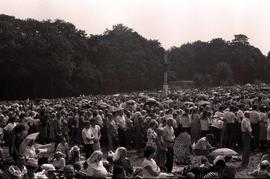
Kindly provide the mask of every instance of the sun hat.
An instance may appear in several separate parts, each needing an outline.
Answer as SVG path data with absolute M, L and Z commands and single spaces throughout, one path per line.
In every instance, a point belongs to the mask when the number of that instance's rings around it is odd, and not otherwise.
M 71 149 L 71 151 L 80 151 L 80 148 L 79 147 L 75 145 L 75 147 L 74 145 Z
M 55 167 L 51 164 L 44 164 L 41 166 L 41 170 L 42 168 L 45 172 L 52 171 L 56 171 Z

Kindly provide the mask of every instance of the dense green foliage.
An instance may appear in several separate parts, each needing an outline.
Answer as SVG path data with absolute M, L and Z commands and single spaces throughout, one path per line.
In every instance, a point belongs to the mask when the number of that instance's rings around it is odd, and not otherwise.
M 83 31 L 76 28 L 73 24 L 60 20 L 50 21 L 52 20 L 40 21 L 32 19 L 21 20 L 11 16 L 0 15 L 0 99 L 7 99 L 45 97 L 52 97 L 71 96 L 83 94 L 113 93 L 118 92 L 160 88 L 163 81 L 163 58 L 165 51 L 157 40 L 147 40 L 132 29 L 120 24 L 113 26 L 112 30 L 106 30 L 102 35 L 88 35 Z M 169 74 L 170 80 L 189 80 L 194 79 L 200 85 L 217 85 L 234 82 L 240 83 L 253 82 L 257 80 L 265 81 L 270 79 L 270 57 L 265 57 L 260 50 L 248 44 L 248 38 L 244 35 L 236 35 L 232 42 L 227 42 L 221 39 L 214 39 L 209 42 L 197 42 L 185 44 L 180 47 L 174 47 L 168 50 L 170 65 L 170 70 Z

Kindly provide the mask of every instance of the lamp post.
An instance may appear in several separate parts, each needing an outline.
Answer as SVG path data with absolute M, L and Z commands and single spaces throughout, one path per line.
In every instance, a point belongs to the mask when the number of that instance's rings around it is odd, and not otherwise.
M 163 88 L 163 92 L 166 97 L 168 94 L 168 67 L 169 65 L 168 60 L 168 56 L 167 52 L 165 52 L 164 59 L 164 77 Z

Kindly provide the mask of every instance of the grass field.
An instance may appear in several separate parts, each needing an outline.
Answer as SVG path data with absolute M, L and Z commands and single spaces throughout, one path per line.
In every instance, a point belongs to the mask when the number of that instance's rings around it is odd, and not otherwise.
M 241 162 L 231 162 L 231 164 L 235 166 L 237 170 L 237 177 L 240 178 L 253 178 L 247 174 L 257 168 L 258 165 L 263 154 L 259 152 L 255 152 L 251 154 L 249 165 L 247 168 L 241 168 Z M 128 152 L 128 156 L 130 159 L 134 167 L 140 167 L 143 160 L 142 154 L 140 155 L 136 154 L 135 151 L 132 150 Z M 192 156 L 191 159 L 193 165 L 195 165 L 195 166 L 200 164 L 200 157 L 198 156 Z M 8 158 L 9 156 L 8 149 L 9 148 L 5 147 L 3 149 L 3 156 L 4 158 Z M 174 165 L 173 171 L 181 171 L 184 167 L 183 165 Z M 106 154 L 105 150 L 104 153 Z

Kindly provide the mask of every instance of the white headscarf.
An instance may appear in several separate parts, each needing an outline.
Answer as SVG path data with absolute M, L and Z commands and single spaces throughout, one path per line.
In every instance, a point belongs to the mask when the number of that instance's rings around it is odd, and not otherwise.
M 124 147 L 118 147 L 115 152 L 113 156 L 113 161 L 117 161 L 119 159 L 123 152 L 127 152 L 127 149 Z

